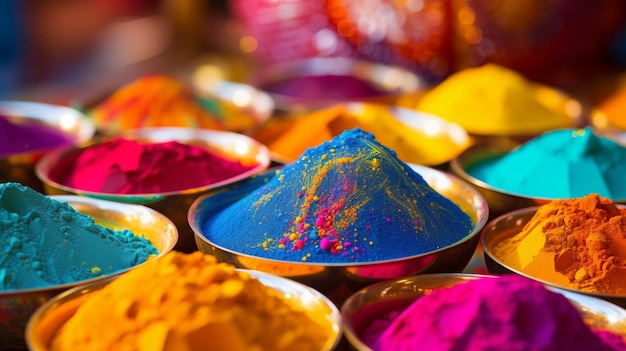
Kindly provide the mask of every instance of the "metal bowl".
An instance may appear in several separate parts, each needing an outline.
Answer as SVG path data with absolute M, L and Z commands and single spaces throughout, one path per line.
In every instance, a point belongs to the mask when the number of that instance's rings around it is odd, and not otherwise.
M 256 128 L 264 123 L 273 115 L 275 108 L 275 103 L 272 97 L 267 93 L 247 84 L 234 82 L 218 79 L 202 70 L 198 70 L 192 73 L 169 75 L 174 79 L 185 85 L 202 106 L 206 108 L 207 112 L 214 114 L 216 109 L 220 111 L 234 120 L 225 128 L 230 131 L 241 132 Z M 73 97 L 70 101 L 70 105 L 88 116 L 90 112 L 120 88 L 132 83 L 132 78 L 124 81 L 108 81 L 92 89 L 88 89 Z M 147 124 L 137 125 L 132 129 L 160 127 L 190 127 L 186 125 L 182 125 L 163 119 L 152 125 Z M 105 128 L 96 122 L 96 127 L 99 133 L 106 135 L 113 135 L 124 131 L 116 128 Z M 235 117 L 244 122 L 234 122 Z M 133 79 L 140 79 L 140 76 Z
M 178 238 L 178 233 L 175 226 L 170 220 L 158 212 L 144 206 L 120 203 L 69 195 L 67 196 L 50 196 L 54 199 L 67 202 L 79 212 L 90 216 L 100 225 L 117 230 L 128 229 L 145 237 L 158 249 L 159 253 L 156 258 L 161 257 L 172 250 Z M 24 331 L 28 320 L 35 310 L 49 299 L 70 288 L 96 282 L 107 279 L 110 275 L 74 283 L 33 289 L 0 291 L 0 350 L 16 350 L 25 349 Z M 134 267 L 115 273 L 117 275 L 134 268 Z
M 89 294 L 105 287 L 112 279 L 107 280 L 69 290 L 55 297 L 43 305 L 34 313 L 27 326 L 25 336 L 30 351 L 50 351 L 49 345 L 55 334 L 74 314 L 84 300 L 89 299 Z M 291 280 L 252 270 L 244 270 L 266 286 L 281 291 L 286 299 L 304 307 L 319 323 L 327 327 L 328 335 L 326 342 L 320 351 L 336 350 L 342 336 L 342 324 L 340 312 L 337 307 L 319 292 L 311 288 Z
M 403 310 L 420 297 L 435 289 L 449 287 L 462 282 L 478 279 L 497 278 L 497 276 L 464 274 L 447 274 L 432 274 L 409 277 L 402 279 L 379 283 L 363 289 L 352 295 L 341 308 L 345 336 L 352 350 L 365 351 L 372 351 L 361 339 L 363 331 L 372 320 L 379 319 L 391 312 Z M 607 330 L 626 337 L 626 311 L 615 305 L 599 299 L 558 289 L 547 288 L 562 294 L 574 305 L 586 323 L 594 328 Z M 436 318 L 436 316 L 425 316 L 429 318 Z
M 545 198 L 530 197 L 496 188 L 470 175 L 466 170 L 475 165 L 502 155 L 510 151 L 519 144 L 507 139 L 493 140 L 489 143 L 476 144 L 468 148 L 457 157 L 450 161 L 450 168 L 452 172 L 475 187 L 487 201 L 490 213 L 490 218 L 494 218 L 517 209 L 545 204 L 552 199 Z
M 256 176 L 229 189 L 200 197 L 192 204 L 188 216 L 189 224 L 194 232 L 197 246 L 200 251 L 214 255 L 221 261 L 230 263 L 238 267 L 258 270 L 299 281 L 322 292 L 339 306 L 351 294 L 365 286 L 388 279 L 393 279 L 416 274 L 447 272 L 460 272 L 467 266 L 478 244 L 478 233 L 487 221 L 488 215 L 488 207 L 482 196 L 468 184 L 454 176 L 425 166 L 410 165 L 435 190 L 455 203 L 472 218 L 474 225 L 473 231 L 463 239 L 453 245 L 431 252 L 405 258 L 384 261 L 337 264 L 320 264 L 274 260 L 242 254 L 231 249 L 218 246 L 209 241 L 203 232 L 203 224 L 210 217 L 269 181 L 275 173 L 271 172 Z
M 284 62 L 266 67 L 252 75 L 250 79 L 252 85 L 268 93 L 275 102 L 277 110 L 288 112 L 301 112 L 310 111 L 337 103 L 349 101 L 359 101 L 371 99 L 382 99 L 396 94 L 407 93 L 422 89 L 428 84 L 423 78 L 404 68 L 350 58 L 334 57 L 317 57 Z M 283 91 L 286 89 L 277 89 L 280 85 L 287 84 L 294 79 L 316 79 L 329 76 L 348 79 L 352 82 L 359 82 L 377 92 L 351 92 L 347 82 L 340 86 L 333 83 L 327 84 L 317 81 L 309 82 L 308 94 L 304 94 L 300 91 Z M 311 96 L 311 91 L 317 91 L 316 96 Z
M 187 211 L 197 197 L 231 185 L 253 175 L 264 171 L 269 167 L 270 161 L 269 151 L 264 145 L 244 135 L 232 132 L 182 128 L 145 128 L 133 130 L 120 134 L 128 139 L 157 142 L 176 141 L 206 147 L 257 166 L 238 175 L 226 180 L 195 188 L 185 188 L 181 183 L 181 190 L 171 192 L 144 194 L 120 194 L 85 191 L 60 184 L 50 179 L 50 172 L 62 158 L 77 148 L 66 148 L 53 151 L 43 156 L 36 166 L 36 175 L 43 181 L 45 193 L 50 195 L 67 194 L 73 194 L 128 203 L 138 203 L 148 206 L 165 215 L 173 221 L 179 232 L 179 240 L 174 250 L 188 252 L 197 250 L 193 233 L 189 227 L 187 220 Z M 106 142 L 104 139 L 98 142 Z
M 499 274 L 517 274 L 540 282 L 546 285 L 556 287 L 560 289 L 583 294 L 605 300 L 626 308 L 626 295 L 621 295 L 602 293 L 588 292 L 559 285 L 549 281 L 539 279 L 507 266 L 494 253 L 494 249 L 497 244 L 521 232 L 524 226 L 530 221 L 537 211 L 540 206 L 533 206 L 516 210 L 492 220 L 484 227 L 480 236 L 480 243 L 483 248 L 486 267 L 490 273 Z
M 0 115 L 5 116 L 12 120 L 22 122 L 42 124 L 73 138 L 72 143 L 78 145 L 89 141 L 95 133 L 95 127 L 91 120 L 77 110 L 67 107 L 35 102 L 17 101 L 0 101 Z M 0 182 L 16 182 L 30 187 L 38 191 L 42 191 L 43 185 L 36 175 L 34 169 L 36 163 L 45 152 L 49 151 L 52 147 L 44 150 L 40 149 L 14 154 L 7 157 L 0 157 Z

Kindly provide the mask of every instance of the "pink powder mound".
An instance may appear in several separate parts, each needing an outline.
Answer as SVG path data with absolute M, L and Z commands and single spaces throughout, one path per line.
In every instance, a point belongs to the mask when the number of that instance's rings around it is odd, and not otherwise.
M 510 275 L 494 279 L 485 278 L 461 283 L 449 288 L 436 289 L 430 294 L 418 299 L 393 320 L 376 341 L 370 346 L 377 351 L 427 350 L 431 351 L 468 350 L 532 350 L 536 351 L 561 350 L 591 350 L 602 351 L 626 349 L 623 338 L 608 332 L 595 332 L 584 323 L 579 313 L 566 297 L 546 289 L 542 284 L 517 276 Z
M 79 190 L 119 194 L 142 194 L 171 192 L 195 188 L 218 183 L 239 175 L 251 169 L 256 165 L 245 165 L 238 161 L 229 159 L 198 146 L 185 144 L 176 141 L 158 142 L 145 142 L 124 139 L 120 137 L 112 140 L 73 151 L 65 155 L 50 171 L 50 177 L 53 181 Z

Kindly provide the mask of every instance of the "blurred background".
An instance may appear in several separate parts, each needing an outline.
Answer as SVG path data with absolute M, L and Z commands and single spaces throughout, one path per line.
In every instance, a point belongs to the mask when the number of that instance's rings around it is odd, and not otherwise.
M 607 87 L 606 81 L 615 78 L 626 66 L 626 0 L 529 0 L 507 1 L 482 0 L 216 0 L 8 0 L 0 2 L 0 41 L 1 97 L 59 102 L 83 87 L 148 71 L 183 70 L 202 62 L 214 62 L 227 80 L 246 81 L 255 71 L 266 65 L 313 57 L 352 57 L 406 67 L 434 83 L 462 68 L 492 62 L 515 69 L 532 79 L 553 85 L 576 95 L 587 94 L 592 87 Z

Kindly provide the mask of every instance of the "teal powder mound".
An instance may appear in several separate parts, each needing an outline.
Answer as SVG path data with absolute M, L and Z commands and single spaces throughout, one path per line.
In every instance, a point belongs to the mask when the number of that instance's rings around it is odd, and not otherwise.
M 626 148 L 611 139 L 594 134 L 591 128 L 584 129 L 567 129 L 548 132 L 526 142 L 515 149 L 503 155 L 471 166 L 466 171 L 469 175 L 505 192 L 531 197 L 554 199 L 581 197 L 594 193 L 612 200 L 626 200 Z
M 68 204 L 45 196 L 27 187 L 17 183 L 1 183 L 0 188 L 0 290 L 16 290 L 46 287 L 74 283 L 119 272 L 144 262 L 151 256 L 158 254 L 157 250 L 147 239 L 133 235 L 129 230 L 118 231 L 95 224 L 93 219 L 76 211 Z
M 377 142 L 372 134 L 356 129 L 346 131 L 328 142 L 307 150 L 293 163 L 286 166 L 268 182 L 233 204 L 207 219 L 202 228 L 208 240 L 223 248 L 254 256 L 277 260 L 318 263 L 369 262 L 395 259 L 418 255 L 447 247 L 467 237 L 473 230 L 472 219 L 455 204 L 431 188 L 418 173 L 397 158 L 394 152 Z

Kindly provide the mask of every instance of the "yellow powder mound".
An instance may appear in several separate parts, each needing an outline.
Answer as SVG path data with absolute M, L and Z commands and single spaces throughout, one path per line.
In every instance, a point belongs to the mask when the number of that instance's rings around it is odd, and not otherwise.
M 575 123 L 575 117 L 580 111 L 580 104 L 551 88 L 528 80 L 517 72 L 495 64 L 488 64 L 480 67 L 464 69 L 452 75 L 422 96 L 413 108 L 436 115 L 460 125 L 469 133 L 479 135 L 516 135 L 535 134 L 554 129 L 572 127 Z
M 313 319 L 300 307 L 288 302 L 278 291 L 265 286 L 245 272 L 237 271 L 232 266 L 217 263 L 214 257 L 197 252 L 190 254 L 172 252 L 161 259 L 151 262 L 116 279 L 100 290 L 93 293 L 54 337 L 50 350 L 106 350 L 173 351 L 226 350 L 230 351 L 259 350 L 321 350 L 330 332 Z
M 494 250 L 494 255 L 509 267 L 539 279 L 570 288 L 579 289 L 590 292 L 598 292 L 621 295 L 626 294 L 626 259 L 626 209 L 617 207 L 611 201 L 592 194 L 582 198 L 555 200 L 541 206 L 533 217 L 523 228 L 521 232 L 497 244 Z

